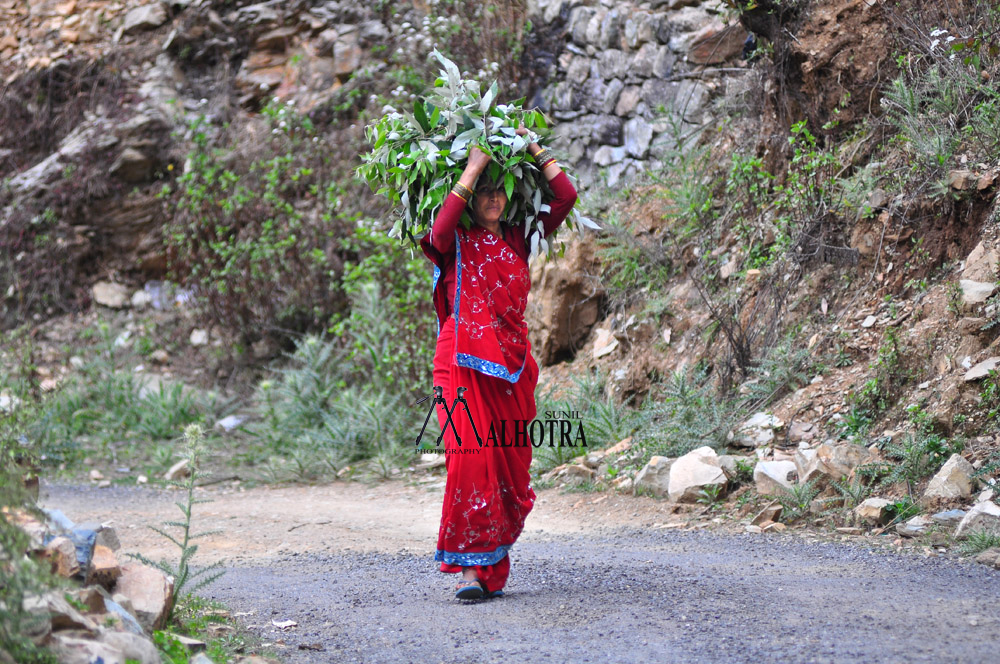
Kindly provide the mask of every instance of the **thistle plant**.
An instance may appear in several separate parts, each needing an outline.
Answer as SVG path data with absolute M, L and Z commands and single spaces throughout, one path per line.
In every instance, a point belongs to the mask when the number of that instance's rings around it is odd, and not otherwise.
M 150 528 L 168 540 L 180 549 L 180 558 L 176 568 L 165 560 L 154 562 L 140 554 L 128 554 L 133 558 L 143 563 L 157 568 L 174 578 L 173 596 L 171 600 L 167 620 L 171 620 L 178 599 L 186 588 L 190 594 L 220 578 L 225 572 L 221 569 L 223 562 L 219 561 L 199 570 L 193 570 L 190 563 L 198 549 L 198 544 L 192 544 L 193 540 L 217 533 L 218 531 L 191 533 L 193 506 L 212 501 L 195 498 L 194 491 L 197 479 L 203 475 L 200 471 L 199 464 L 203 450 L 204 432 L 200 425 L 192 424 L 184 429 L 184 440 L 186 445 L 185 456 L 188 462 L 188 474 L 184 482 L 172 481 L 168 483 L 185 492 L 185 499 L 175 503 L 183 514 L 183 521 L 168 521 L 163 523 L 164 527 L 174 528 L 180 531 L 176 536 L 161 528 L 150 526 Z
M 523 99 L 504 104 L 496 103 L 499 91 L 496 81 L 483 91 L 479 81 L 463 79 L 457 66 L 436 50 L 432 54 L 442 65 L 441 75 L 427 95 L 415 101 L 412 111 L 389 109 L 389 113 L 366 128 L 366 136 L 373 149 L 362 157 L 364 162 L 357 172 L 379 194 L 384 195 L 401 212 L 390 232 L 391 236 L 415 241 L 430 229 L 437 212 L 464 168 L 470 149 L 476 146 L 491 156 L 492 160 L 485 174 L 492 180 L 502 184 L 509 201 L 505 214 L 510 218 L 525 219 L 525 232 L 532 255 L 552 250 L 552 242 L 543 237 L 539 215 L 549 209 L 543 200 L 552 190 L 526 148 L 547 133 L 548 127 L 542 112 L 523 108 Z M 583 227 L 598 228 L 595 224 L 574 210 L 566 224 L 581 231 Z M 515 133 L 522 124 L 529 131 L 524 137 Z M 468 228 L 472 219 L 464 212 L 462 221 Z

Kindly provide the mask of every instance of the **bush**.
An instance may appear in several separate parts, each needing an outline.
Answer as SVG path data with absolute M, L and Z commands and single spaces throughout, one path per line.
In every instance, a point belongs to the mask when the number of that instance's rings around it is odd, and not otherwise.
M 650 422 L 639 435 L 639 441 L 643 448 L 646 460 L 653 455 L 676 457 L 702 446 L 708 446 L 716 450 L 723 449 L 727 444 L 728 435 L 736 421 L 736 409 L 730 400 L 719 397 L 710 381 L 703 375 L 689 375 L 679 371 L 673 374 L 664 389 L 661 400 L 648 400 L 645 412 Z
M 163 188 L 173 214 L 163 234 L 174 278 L 194 287 L 209 320 L 237 333 L 244 346 L 265 337 L 324 328 L 331 314 L 342 310 L 346 303 L 339 281 L 342 268 L 340 239 L 347 234 L 355 215 L 346 210 L 354 209 L 338 179 L 349 181 L 330 158 L 325 136 L 320 137 L 311 120 L 291 107 L 272 100 L 247 126 L 225 127 L 213 141 L 203 117 L 189 127 L 195 149 L 189 154 L 185 171 L 176 181 L 176 192 Z

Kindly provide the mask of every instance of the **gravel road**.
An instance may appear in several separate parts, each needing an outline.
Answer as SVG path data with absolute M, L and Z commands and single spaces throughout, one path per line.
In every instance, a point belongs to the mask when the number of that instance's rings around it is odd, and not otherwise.
M 228 551 L 228 574 L 201 593 L 227 603 L 289 663 L 366 662 L 864 662 L 1000 662 L 1000 574 L 986 567 L 948 557 L 927 557 L 796 533 L 751 535 L 655 527 L 651 520 L 664 511 L 663 503 L 616 496 L 594 507 L 622 517 L 598 519 L 585 508 L 605 499 L 543 493 L 532 525 L 513 552 L 513 571 L 506 598 L 461 604 L 450 597 L 454 577 L 437 573 L 430 557 L 434 530 L 433 495 L 423 508 L 414 508 L 428 493 L 402 486 L 360 487 L 345 484 L 322 488 L 256 489 L 241 493 L 214 495 L 214 518 L 233 522 L 260 503 L 272 511 L 248 521 L 245 533 L 232 526 L 229 539 L 207 542 L 206 561 Z M 112 493 L 77 487 L 49 487 L 45 502 L 62 508 L 78 522 L 115 509 L 126 550 L 144 530 L 124 521 L 167 516 L 175 494 L 117 489 Z M 292 525 L 283 505 L 295 505 L 301 528 Z M 306 498 L 325 507 L 302 515 Z M 298 626 L 280 631 L 270 621 L 295 621 Z M 307 531 L 312 547 L 289 539 Z

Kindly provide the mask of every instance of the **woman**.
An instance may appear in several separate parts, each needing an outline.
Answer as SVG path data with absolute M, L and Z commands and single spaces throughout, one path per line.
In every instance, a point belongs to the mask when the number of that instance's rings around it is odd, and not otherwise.
M 524 221 L 505 222 L 503 216 L 508 200 L 502 187 L 481 176 L 492 158 L 477 148 L 472 148 L 466 168 L 444 203 L 429 234 L 421 241 L 422 249 L 435 266 L 434 299 L 440 326 L 434 362 L 434 384 L 442 389 L 449 410 L 464 387 L 469 417 L 460 402 L 450 416 L 440 404 L 437 412 L 445 435 L 447 479 L 436 556 L 442 572 L 463 574 L 455 589 L 459 600 L 501 596 L 511 567 L 507 553 L 519 535 L 536 496 L 530 486 L 531 444 L 525 444 L 524 424 L 536 416 L 534 395 L 539 369 L 531 356 L 524 314 L 530 283 Z M 576 202 L 576 190 L 549 153 L 533 142 L 528 148 L 555 193 L 548 212 L 540 215 L 546 237 L 560 225 Z M 468 205 L 475 224 L 467 231 L 457 223 Z

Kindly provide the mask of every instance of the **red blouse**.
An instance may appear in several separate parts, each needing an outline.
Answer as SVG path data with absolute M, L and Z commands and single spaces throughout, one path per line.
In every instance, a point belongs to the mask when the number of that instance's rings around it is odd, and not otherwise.
M 455 232 L 463 211 L 467 204 L 460 196 L 449 194 L 436 218 L 431 231 L 421 242 L 424 250 L 441 270 L 440 280 L 443 285 L 444 303 L 448 312 L 451 313 L 456 286 L 455 251 Z M 577 200 L 577 192 L 564 172 L 561 172 L 548 183 L 555 197 L 549 202 L 550 210 L 538 215 L 544 229 L 544 237 L 551 235 L 565 219 Z M 524 221 L 515 226 L 502 224 L 504 240 L 516 254 L 527 261 L 530 253 L 524 234 Z

